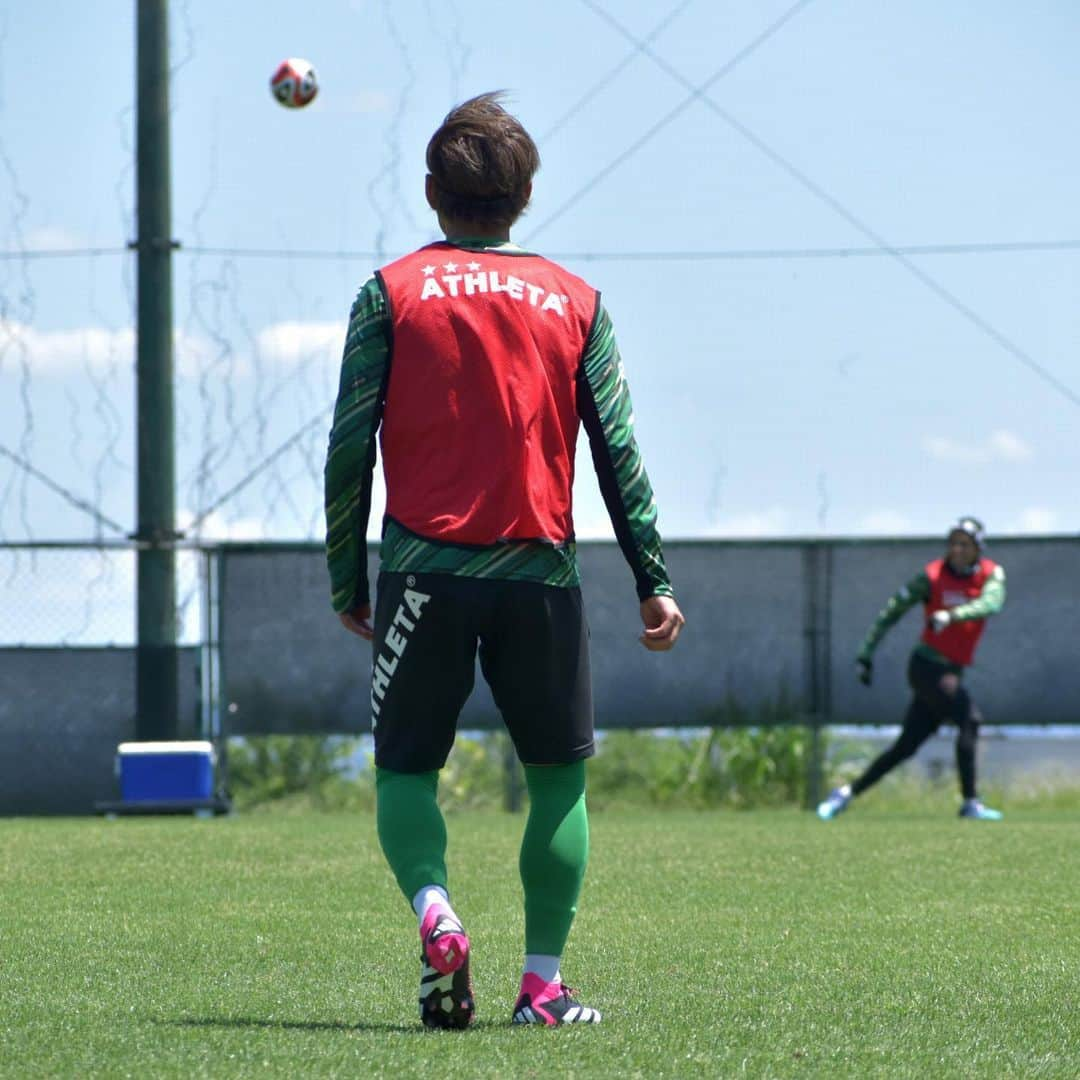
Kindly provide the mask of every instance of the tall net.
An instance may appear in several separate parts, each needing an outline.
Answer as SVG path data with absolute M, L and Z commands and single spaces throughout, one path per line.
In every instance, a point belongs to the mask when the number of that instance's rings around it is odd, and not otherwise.
M 921 158 L 900 121 L 930 111 L 948 66 L 947 44 L 923 42 L 924 79 L 902 71 L 892 81 L 906 101 L 875 93 L 874 49 L 917 33 L 892 17 L 846 29 L 810 0 L 768 6 L 673 3 L 658 9 L 582 1 L 561 14 L 525 8 L 500 23 L 495 5 L 384 1 L 320 14 L 308 39 L 296 22 L 283 35 L 311 52 L 324 88 L 312 108 L 291 114 L 273 103 L 264 82 L 279 57 L 240 52 L 246 17 L 190 0 L 172 5 L 173 200 L 177 517 L 189 541 L 321 538 L 322 470 L 348 305 L 373 266 L 438 236 L 422 194 L 423 145 L 451 101 L 509 84 L 512 105 L 537 137 L 544 161 L 531 210 L 514 235 L 601 285 L 615 324 L 635 402 L 639 436 L 668 536 L 937 532 L 959 512 L 978 511 L 997 531 L 1072 530 L 1075 524 L 1053 499 L 1053 476 L 1076 460 L 1064 431 L 1080 401 L 1062 351 L 1075 334 L 1072 298 L 1080 267 L 1056 187 L 1043 200 L 1059 211 L 991 214 L 963 178 L 950 191 L 957 231 L 947 236 L 934 204 L 944 160 L 960 177 L 964 155 L 941 142 Z M 29 22 L 0 23 L 0 541 L 121 540 L 134 530 L 134 310 L 133 33 L 118 44 L 88 17 L 52 61 L 61 101 L 13 93 L 14 58 L 40 54 Z M 611 535 L 585 456 L 580 461 L 577 524 L 581 536 Z M 940 110 L 934 115 L 971 156 L 994 141 L 989 120 Z M 840 34 L 845 70 L 871 104 L 809 58 Z M 41 109 L 72 134 L 64 152 L 40 152 Z M 97 554 L 74 575 L 99 607 L 105 592 Z M 22 576 L 28 554 L 7 553 L 4 577 Z M 130 575 L 117 569 L 108 588 L 130 593 Z M 919 208 L 907 214 L 903 193 L 921 185 Z M 83 615 L 71 615 L 55 636 L 78 632 Z M 185 602 L 198 604 L 194 574 L 182 586 Z M 1001 28 L 987 48 L 1008 49 L 1009 29 Z M 1031 18 L 1016 32 L 1037 35 L 1047 29 Z M 1032 160 L 1052 161 L 1053 151 L 1027 147 Z M 976 73 L 983 94 L 996 93 L 991 77 Z M 318 31 L 349 41 L 341 52 Z

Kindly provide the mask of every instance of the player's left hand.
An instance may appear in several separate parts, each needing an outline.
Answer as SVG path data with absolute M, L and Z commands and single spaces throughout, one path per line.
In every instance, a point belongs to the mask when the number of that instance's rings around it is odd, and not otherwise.
M 943 609 L 933 612 L 930 620 L 932 632 L 939 633 L 949 626 L 952 621 L 951 613 L 948 610 Z
M 862 684 L 869 687 L 872 683 L 873 679 L 873 660 L 867 657 L 860 657 L 856 659 L 857 677 Z
M 369 642 L 374 638 L 374 631 L 371 621 L 371 607 L 370 603 L 360 605 L 348 612 L 339 613 L 339 618 L 345 628 Z
M 645 629 L 639 640 L 648 651 L 667 651 L 674 647 L 685 620 L 678 606 L 673 598 L 665 596 L 652 596 L 641 602 L 640 613 Z

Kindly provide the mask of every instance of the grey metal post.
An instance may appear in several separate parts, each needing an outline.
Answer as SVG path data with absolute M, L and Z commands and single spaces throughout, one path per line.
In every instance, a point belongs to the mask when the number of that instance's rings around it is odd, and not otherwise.
M 136 165 L 137 237 L 133 245 L 137 252 L 137 352 L 136 359 L 137 407 L 137 528 L 134 538 L 141 542 L 137 555 L 136 739 L 174 739 L 178 730 L 178 679 L 175 562 L 175 495 L 172 298 L 168 32 L 168 0 L 136 0 L 137 44 Z
M 206 551 L 208 574 L 207 610 L 207 638 L 210 643 L 209 651 L 212 657 L 213 683 L 210 689 L 210 718 L 209 737 L 216 748 L 218 769 L 216 780 L 217 787 L 216 794 L 219 799 L 227 801 L 229 780 L 228 761 L 228 734 L 225 721 L 227 713 L 223 656 L 224 626 L 224 608 L 222 602 L 225 571 L 225 552 L 221 547 Z
M 823 729 L 831 718 L 831 619 L 833 550 L 828 543 L 812 543 L 803 548 L 804 598 L 804 706 L 808 715 L 810 743 L 806 766 L 806 808 L 815 807 L 823 795 Z

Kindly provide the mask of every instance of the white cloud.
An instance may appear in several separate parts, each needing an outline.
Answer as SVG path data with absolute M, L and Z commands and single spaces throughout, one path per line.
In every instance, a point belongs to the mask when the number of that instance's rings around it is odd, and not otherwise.
M 222 359 L 220 346 L 215 346 L 206 338 L 177 330 L 174 334 L 174 366 L 177 377 L 195 380 L 202 374 L 217 360 L 227 364 L 230 377 L 245 377 L 251 374 L 251 365 L 246 356 L 231 355 Z
M 889 535 L 899 535 L 912 531 L 912 522 L 908 516 L 894 509 L 879 509 L 870 512 L 860 519 L 857 524 L 857 532 L 862 533 Z
M 374 469 L 370 511 L 367 534 L 368 540 L 375 540 L 381 536 L 382 522 L 385 511 L 386 497 L 385 485 L 382 468 L 378 466 Z
M 40 330 L 31 325 L 0 318 L 0 349 L 4 362 L 0 374 L 11 374 L 25 363 L 32 375 L 61 376 L 88 374 L 99 376 L 111 372 L 130 374 L 134 372 L 136 338 L 133 327 L 86 326 L 65 330 Z M 209 360 L 211 352 L 208 340 L 177 331 L 174 340 L 174 357 L 177 374 L 193 378 Z
M 761 510 L 751 511 L 728 515 L 721 515 L 708 531 L 708 535 L 721 538 L 752 538 L 787 535 L 790 531 L 788 527 L 789 513 L 778 505 Z
M 198 535 L 203 540 L 226 541 L 245 541 L 266 539 L 268 521 L 262 518 L 248 517 L 229 519 L 221 512 L 213 511 L 203 520 Z M 190 532 L 196 515 L 190 509 L 182 509 L 177 514 L 177 526 L 181 531 Z
M 999 459 L 1009 461 L 1024 461 L 1031 460 L 1035 455 L 1030 445 L 1014 433 L 1006 430 L 998 430 L 993 433 L 990 439 L 990 446 Z
M 9 374 L 25 362 L 33 374 L 64 374 L 89 371 L 99 374 L 116 365 L 122 369 L 133 361 L 135 336 L 132 328 L 86 327 L 60 331 L 41 331 L 30 325 L 0 318 L 0 352 L 5 360 L 0 375 Z
M 1019 462 L 1030 460 L 1035 456 L 1031 446 L 1016 433 L 1003 429 L 997 429 L 986 439 L 980 442 L 961 441 L 948 436 L 934 435 L 925 436 L 922 441 L 924 451 L 935 460 L 959 464 L 982 464 L 996 461 Z
M 258 346 L 262 354 L 268 358 L 293 362 L 320 353 L 332 355 L 335 362 L 339 359 L 344 345 L 346 327 L 342 319 L 329 322 L 308 322 L 290 321 L 273 324 L 263 329 L 258 335 Z
M 45 226 L 29 232 L 25 238 L 25 247 L 29 250 L 41 250 L 54 251 L 86 247 L 86 241 L 82 236 L 60 226 Z
M 1028 507 L 1021 512 L 1016 531 L 1023 533 L 1045 533 L 1054 532 L 1059 526 L 1059 516 L 1056 511 L 1045 507 Z
M 134 373 L 136 335 L 132 327 L 86 326 L 63 330 L 45 330 L 14 320 L 0 318 L 0 377 L 13 374 L 26 364 L 32 375 L 61 376 L 88 374 L 99 376 L 108 372 Z M 259 333 L 257 341 L 262 359 L 284 366 L 292 366 L 316 357 L 325 362 L 326 371 L 335 376 L 344 342 L 345 328 L 343 321 L 328 322 L 284 322 L 270 325 Z M 216 364 L 226 365 L 230 378 L 252 377 L 254 368 L 246 349 L 221 355 L 221 346 L 204 336 L 186 333 L 178 329 L 174 336 L 174 362 L 177 375 L 182 378 L 197 378 Z
M 614 532 L 610 519 L 602 503 L 598 506 L 586 506 L 581 512 L 575 507 L 574 520 L 575 538 L 582 540 L 611 540 L 615 538 Z

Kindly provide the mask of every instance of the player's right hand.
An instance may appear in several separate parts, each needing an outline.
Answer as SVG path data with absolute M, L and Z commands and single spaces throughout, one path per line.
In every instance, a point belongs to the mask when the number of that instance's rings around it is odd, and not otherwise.
M 872 660 L 865 658 L 859 658 L 856 660 L 857 676 L 860 682 L 867 686 L 871 685 L 873 677 L 873 664 Z
M 370 621 L 371 617 L 371 608 L 370 604 L 360 605 L 348 612 L 339 612 L 339 618 L 344 627 L 353 633 L 368 641 L 373 640 L 374 630 Z

